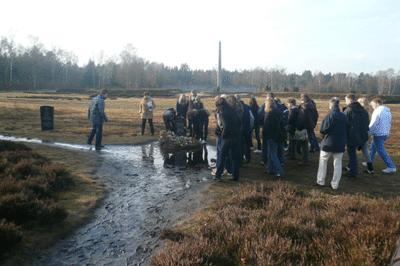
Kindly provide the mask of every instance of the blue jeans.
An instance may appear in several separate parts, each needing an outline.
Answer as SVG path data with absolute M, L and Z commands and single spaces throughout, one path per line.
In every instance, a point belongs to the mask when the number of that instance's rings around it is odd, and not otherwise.
M 310 138 L 310 142 L 311 146 L 310 148 L 310 152 L 320 151 L 320 149 L 317 139 L 315 135 L 315 132 L 313 131 Z
M 276 143 L 273 139 L 268 139 L 270 140 L 267 140 L 269 155 L 268 168 L 268 172 L 270 173 L 274 173 L 275 171 L 275 166 L 277 169 L 277 173 L 279 174 L 283 174 L 283 169 L 279 160 L 276 152 L 277 148 L 277 144 Z M 282 145 L 284 144 L 281 141 Z
M 284 164 L 285 160 L 284 149 L 284 142 L 275 142 L 276 146 L 276 154 L 281 164 Z M 265 141 L 263 139 L 262 154 L 262 162 L 266 163 L 268 159 L 269 150 L 268 141 L 269 140 Z
M 239 138 L 229 139 L 221 139 L 221 154 L 220 159 L 217 165 L 216 178 L 221 180 L 221 176 L 225 167 L 226 159 L 228 155 L 228 153 L 231 153 L 233 161 L 233 179 L 238 180 L 239 178 L 239 156 L 236 155 L 240 153 L 240 140 L 241 142 L 240 136 Z
M 371 162 L 373 163 L 377 152 L 379 155 L 383 160 L 385 164 L 388 168 L 396 168 L 390 157 L 386 151 L 384 147 L 384 143 L 387 138 L 387 136 L 373 136 L 373 139 L 370 146 L 370 152 Z
M 347 151 L 349 159 L 349 163 L 348 165 L 350 169 L 350 173 L 355 175 L 357 178 L 358 172 L 358 165 L 357 152 L 357 148 L 358 146 L 347 145 Z
M 229 152 L 226 158 L 224 167 L 230 175 L 231 174 L 233 173 L 233 163 L 231 153 Z M 216 140 L 217 150 L 217 158 L 216 162 L 217 168 L 219 164 L 221 159 L 221 154 L 222 140 L 221 136 L 217 136 L 217 142 Z
M 87 142 L 90 143 L 92 142 L 95 135 L 96 135 L 96 141 L 95 146 L 97 147 L 101 147 L 102 138 L 103 124 L 96 124 L 98 125 L 93 125 L 93 128 L 88 138 Z

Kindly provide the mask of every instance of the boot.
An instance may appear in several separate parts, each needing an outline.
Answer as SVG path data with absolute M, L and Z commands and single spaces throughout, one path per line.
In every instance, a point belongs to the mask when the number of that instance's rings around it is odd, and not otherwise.
M 366 173 L 371 174 L 374 172 L 372 163 L 370 162 L 368 162 L 367 165 L 367 170 L 365 170 Z

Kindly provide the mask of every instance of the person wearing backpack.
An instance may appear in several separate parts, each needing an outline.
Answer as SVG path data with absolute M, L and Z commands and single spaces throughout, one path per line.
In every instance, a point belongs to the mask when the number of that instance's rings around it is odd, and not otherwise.
M 302 131 L 300 130 L 306 129 L 308 135 L 308 139 L 304 141 L 298 141 L 302 151 L 302 161 L 297 164 L 302 165 L 309 165 L 310 160 L 309 145 L 310 139 L 315 127 L 318 120 L 318 113 L 315 104 L 306 93 L 301 95 L 301 100 L 302 102 L 299 107 L 299 112 L 297 126 L 297 130 Z
M 287 102 L 287 106 L 289 110 L 288 118 L 288 122 L 285 128 L 289 136 L 289 147 L 288 152 L 286 156 L 287 156 L 289 160 L 295 160 L 296 158 L 296 152 L 297 142 L 294 138 L 299 113 L 299 109 L 297 105 L 296 104 L 296 99 L 292 97 L 290 97 Z

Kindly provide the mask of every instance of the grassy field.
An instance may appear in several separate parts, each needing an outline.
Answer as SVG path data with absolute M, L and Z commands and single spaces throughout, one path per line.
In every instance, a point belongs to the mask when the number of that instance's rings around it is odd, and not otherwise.
M 91 128 L 90 123 L 87 119 L 87 110 L 91 99 L 86 95 L 67 95 L 12 93 L 0 93 L 0 134 L 34 138 L 45 140 L 78 143 L 85 143 Z M 391 174 L 384 174 L 380 171 L 385 168 L 382 160 L 377 156 L 374 167 L 376 172 L 372 175 L 360 173 L 358 179 L 352 179 L 342 178 L 338 191 L 327 188 L 315 189 L 313 185 L 317 174 L 319 153 L 313 153 L 311 157 L 310 166 L 299 167 L 296 161 L 286 161 L 284 168 L 285 174 L 283 178 L 278 179 L 265 173 L 266 167 L 260 164 L 261 154 L 252 154 L 252 161 L 248 164 L 244 164 L 240 171 L 240 181 L 236 183 L 224 181 L 213 185 L 210 189 L 210 195 L 218 202 L 231 199 L 233 190 L 243 189 L 249 185 L 257 186 L 260 184 L 273 185 L 277 183 L 293 185 L 298 190 L 308 193 L 321 193 L 330 200 L 335 200 L 343 194 L 350 195 L 361 195 L 367 198 L 382 198 L 382 200 L 390 200 L 400 195 L 399 173 Z M 103 144 L 138 144 L 158 139 L 158 134 L 151 136 L 147 127 L 144 136 L 140 136 L 140 127 L 141 121 L 139 111 L 140 98 L 113 98 L 111 91 L 110 98 L 106 100 L 106 112 L 110 121 L 104 125 Z M 102 189 L 96 183 L 91 181 L 93 177 L 93 166 L 98 163 L 96 158 L 91 158 L 92 168 L 82 164 L 79 152 L 66 152 L 56 149 L 49 150 L 39 145 L 35 145 L 34 149 L 75 171 L 76 175 L 83 177 L 82 184 L 88 185 L 92 183 L 96 187 L 89 189 L 95 194 Z M 393 118 L 391 133 L 385 145 L 395 165 L 400 166 L 400 123 L 397 119 L 400 115 L 400 104 L 389 104 Z M 70 203 L 70 213 L 76 212 L 75 221 L 79 221 L 79 214 L 84 216 L 86 211 L 93 207 L 98 197 L 79 198 L 79 193 L 74 192 L 70 195 L 64 195 L 67 199 L 76 196 Z M 163 98 L 153 97 L 156 104 L 154 123 L 156 132 L 163 130 L 162 115 L 167 108 L 175 107 L 176 98 Z M 39 107 L 44 105 L 54 106 L 55 112 L 54 131 L 41 131 Z M 204 218 L 208 216 L 207 210 L 194 215 L 192 220 L 181 225 L 182 230 L 191 231 L 199 229 Z M 316 135 L 320 142 L 321 136 L 318 132 L 319 124 L 324 116 L 328 111 L 328 100 L 315 99 L 319 113 L 319 122 L 316 129 Z M 214 117 L 210 115 L 209 134 L 209 143 L 214 144 L 215 139 L 214 132 L 216 122 Z M 214 97 L 203 95 L 202 99 L 208 111 L 214 110 Z M 333 167 L 330 160 L 328 167 L 327 184 L 331 179 Z M 364 170 L 361 164 L 364 160 L 363 155 L 358 153 L 360 171 Z M 263 102 L 265 97 L 260 95 L 257 99 L 260 106 Z M 340 107 L 343 107 L 345 95 L 341 95 L 342 102 Z M 343 159 L 343 165 L 347 163 L 347 153 Z M 243 99 L 247 104 L 250 98 Z M 286 97 L 281 97 L 282 101 L 286 101 Z

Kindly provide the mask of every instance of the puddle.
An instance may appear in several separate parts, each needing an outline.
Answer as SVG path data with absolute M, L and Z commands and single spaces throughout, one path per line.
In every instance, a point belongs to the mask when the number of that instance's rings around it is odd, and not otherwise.
M 205 146 L 200 150 L 193 152 L 170 153 L 160 148 L 157 142 L 144 145 L 108 145 L 101 151 L 94 151 L 93 146 L 78 144 L 72 144 L 57 142 L 46 142 L 36 139 L 19 138 L 0 135 L 1 140 L 38 143 L 86 152 L 95 153 L 104 158 L 104 162 L 96 174 L 98 180 L 104 183 L 108 192 L 107 197 L 95 212 L 92 220 L 69 237 L 42 253 L 40 258 L 36 258 L 25 265 L 148 265 L 150 255 L 161 243 L 158 237 L 161 230 L 172 226 L 174 221 L 180 218 L 180 212 L 174 212 L 174 209 L 182 198 L 187 196 L 198 187 L 211 182 L 210 169 L 216 165 L 210 160 L 217 157 L 215 146 Z M 190 212 L 190 206 L 181 206 L 185 211 Z

